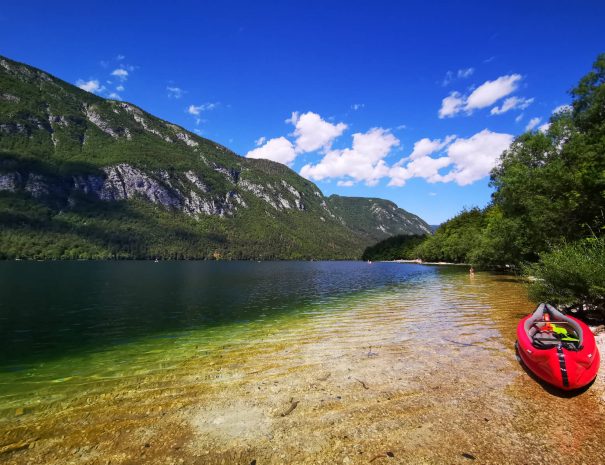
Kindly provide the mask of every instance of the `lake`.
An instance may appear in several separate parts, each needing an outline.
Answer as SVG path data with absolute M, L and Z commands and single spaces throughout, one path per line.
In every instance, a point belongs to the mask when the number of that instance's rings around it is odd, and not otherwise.
M 472 278 L 465 267 L 435 267 L 411 264 L 339 262 L 0 262 L 0 463 L 142 463 L 280 463 L 562 463 L 605 463 L 605 415 L 598 385 L 574 397 L 556 395 L 530 377 L 516 360 L 514 349 L 516 322 L 533 309 L 522 283 L 510 276 L 478 273 Z

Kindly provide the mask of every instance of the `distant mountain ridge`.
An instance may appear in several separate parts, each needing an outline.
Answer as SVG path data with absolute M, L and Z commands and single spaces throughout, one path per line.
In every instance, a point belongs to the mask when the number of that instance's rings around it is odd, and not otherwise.
M 347 226 L 361 236 L 367 238 L 372 244 L 388 237 L 404 234 L 411 235 L 431 234 L 430 226 L 419 217 L 400 208 L 392 201 L 378 198 L 350 197 L 331 195 L 328 199 L 329 204 L 336 215 L 343 219 Z
M 0 56 L 0 258 L 30 257 L 35 258 L 254 258 L 262 259 L 358 258 L 366 246 L 395 234 L 427 234 L 430 227 L 421 219 L 385 200 L 324 196 L 317 186 L 285 166 L 271 161 L 242 158 L 223 146 L 149 114 L 132 104 L 98 97 L 35 68 Z

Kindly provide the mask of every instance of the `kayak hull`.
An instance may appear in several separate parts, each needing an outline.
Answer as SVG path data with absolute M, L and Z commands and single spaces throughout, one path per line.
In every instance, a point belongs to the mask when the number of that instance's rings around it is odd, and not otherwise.
M 569 350 L 564 347 L 555 347 L 544 349 L 535 347 L 526 331 L 526 321 L 533 316 L 529 315 L 520 321 L 517 327 L 518 354 L 526 367 L 540 379 L 560 389 L 568 391 L 579 389 L 589 384 L 595 379 L 600 365 L 600 356 L 595 339 L 589 327 L 578 319 L 566 315 L 566 317 L 573 320 L 582 328 L 583 338 L 581 347 L 577 350 Z

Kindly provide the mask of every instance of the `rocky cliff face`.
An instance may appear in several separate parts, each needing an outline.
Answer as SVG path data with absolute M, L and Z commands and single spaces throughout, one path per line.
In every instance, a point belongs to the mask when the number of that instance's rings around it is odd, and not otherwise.
M 243 179 L 238 171 L 219 170 L 232 184 L 232 188 L 224 194 L 215 194 L 193 170 L 182 172 L 172 172 L 161 170 L 147 172 L 124 163 L 101 168 L 98 174 L 78 174 L 60 177 L 46 175 L 30 171 L 25 173 L 16 171 L 0 172 L 0 191 L 15 193 L 25 192 L 39 199 L 49 198 L 67 204 L 74 202 L 76 197 L 82 194 L 101 201 L 112 202 L 133 199 L 141 199 L 170 210 L 177 210 L 193 217 L 201 215 L 232 216 L 238 208 L 247 209 L 248 205 L 244 198 L 246 194 L 254 196 L 276 211 L 295 210 L 302 211 L 306 209 L 303 199 L 303 194 L 283 180 L 279 183 L 262 185 Z M 324 208 L 329 212 L 326 204 Z

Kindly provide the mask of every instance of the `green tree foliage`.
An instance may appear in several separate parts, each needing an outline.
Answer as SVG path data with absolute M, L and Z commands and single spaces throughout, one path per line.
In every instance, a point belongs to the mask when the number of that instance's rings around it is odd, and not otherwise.
M 598 56 L 591 71 L 581 79 L 577 87 L 570 92 L 574 98 L 573 105 L 574 119 L 577 126 L 585 133 L 592 134 L 597 137 L 602 136 L 605 131 L 605 53 Z
M 416 248 L 415 253 L 417 257 L 427 261 L 470 262 L 474 248 L 480 239 L 482 231 L 485 226 L 485 212 L 477 208 L 468 210 L 464 210 L 458 215 L 444 223 L 435 231 L 434 235 L 429 237 L 421 244 Z
M 408 259 L 416 258 L 416 247 L 425 240 L 425 236 L 419 235 L 397 235 L 383 240 L 372 246 L 366 248 L 362 256 L 362 260 L 385 260 Z

